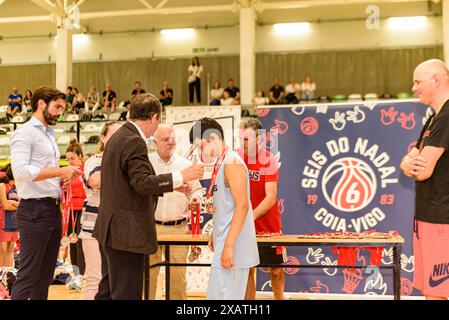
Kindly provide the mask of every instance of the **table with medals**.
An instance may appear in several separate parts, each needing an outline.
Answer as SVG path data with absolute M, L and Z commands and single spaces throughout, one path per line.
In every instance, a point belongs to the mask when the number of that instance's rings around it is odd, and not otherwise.
M 372 254 L 370 265 L 374 262 L 380 269 L 392 269 L 393 273 L 393 278 L 392 276 L 394 297 L 395 300 L 400 300 L 401 288 L 401 266 L 400 261 L 402 245 L 405 240 L 395 231 L 391 231 L 387 233 L 372 231 L 359 233 L 341 232 L 326 233 L 328 232 L 302 235 L 284 234 L 270 234 L 258 236 L 257 239 L 258 246 L 272 247 L 276 246 L 317 247 L 332 247 L 338 258 L 338 265 L 333 266 L 333 268 L 356 270 L 354 269 L 363 269 L 369 266 L 358 266 L 353 263 L 352 257 L 356 248 L 369 248 Z M 162 234 L 157 237 L 159 245 L 165 245 L 165 260 L 153 265 L 149 265 L 149 259 L 146 259 L 144 298 L 148 301 L 149 291 L 149 268 L 165 266 L 165 294 L 166 300 L 170 300 L 170 267 L 184 266 L 197 267 L 210 267 L 210 264 L 200 263 L 183 263 L 171 263 L 169 258 L 170 256 L 170 246 L 175 246 L 184 245 L 191 246 L 192 250 L 189 256 L 195 254 L 199 255 L 198 246 L 207 245 L 210 238 L 210 235 L 196 234 Z M 257 267 L 298 268 L 327 268 L 330 266 L 322 265 L 302 265 L 282 264 L 277 265 L 265 264 Z M 381 263 L 382 253 L 384 247 L 393 248 L 392 265 L 386 265 Z

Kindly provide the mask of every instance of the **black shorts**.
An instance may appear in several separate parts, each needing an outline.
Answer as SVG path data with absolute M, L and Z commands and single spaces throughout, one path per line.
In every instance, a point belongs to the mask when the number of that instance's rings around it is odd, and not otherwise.
M 277 254 L 276 251 L 276 247 L 271 247 L 261 246 L 258 248 L 259 252 L 260 263 L 261 265 L 268 264 L 282 264 L 287 261 L 284 261 L 284 256 L 281 252 L 281 254 Z

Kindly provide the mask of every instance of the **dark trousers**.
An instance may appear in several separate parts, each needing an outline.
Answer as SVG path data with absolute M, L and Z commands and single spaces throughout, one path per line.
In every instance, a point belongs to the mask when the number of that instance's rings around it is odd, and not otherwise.
M 79 114 L 80 110 L 84 110 L 85 106 L 85 102 L 80 102 L 75 105 L 73 105 L 73 107 L 72 111 L 73 111 L 77 114 Z
M 166 106 L 171 106 L 172 104 L 173 98 L 168 98 L 170 97 L 164 99 L 160 99 L 160 102 L 163 108 Z
M 20 239 L 19 270 L 18 269 L 17 279 L 14 283 L 11 298 L 13 300 L 46 300 L 48 297 L 48 289 L 52 281 L 53 277 L 59 250 L 62 230 L 61 225 L 61 217 L 60 206 L 51 203 L 44 200 L 22 200 L 17 210 L 16 215 Z
M 106 246 L 100 245 L 101 260 L 102 266 L 102 278 L 99 285 L 99 290 L 95 297 L 95 300 L 142 300 L 143 288 L 144 260 L 145 256 L 143 254 L 139 254 L 115 250 Z
M 295 93 L 290 93 L 285 96 L 285 100 L 286 104 L 295 104 L 299 102 L 298 98 L 296 97 Z
M 75 244 L 71 243 L 70 246 L 70 257 L 72 265 L 77 267 L 79 272 L 77 274 L 74 270 L 75 275 L 81 274 L 79 275 L 84 275 L 85 271 L 85 264 L 84 253 L 82 247 L 82 241 L 83 240 L 79 239 Z M 79 235 L 81 228 L 80 224 L 80 220 L 82 212 L 81 210 L 74 211 L 74 216 L 76 217 L 75 224 L 75 231 L 77 235 Z M 72 219 L 73 218 L 69 217 L 69 221 L 67 235 L 71 234 L 73 230 L 72 225 Z
M 189 83 L 189 102 L 192 103 L 194 102 L 194 91 L 196 92 L 197 102 L 200 103 L 201 103 L 201 91 L 200 93 L 201 86 L 200 77 L 199 79 L 197 76 L 196 81 Z

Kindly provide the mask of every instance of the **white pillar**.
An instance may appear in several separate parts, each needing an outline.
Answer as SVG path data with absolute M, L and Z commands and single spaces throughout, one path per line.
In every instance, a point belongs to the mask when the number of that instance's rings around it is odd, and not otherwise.
M 64 92 L 66 91 L 67 86 L 71 85 L 72 79 L 72 64 L 73 60 L 72 45 L 72 37 L 73 31 L 65 28 L 64 24 L 61 24 L 57 31 L 56 56 L 56 88 Z
M 243 105 L 251 104 L 252 99 L 255 92 L 255 74 L 256 58 L 255 53 L 256 31 L 256 14 L 254 9 L 250 7 L 240 9 L 240 81 L 241 103 Z
M 444 60 L 447 65 L 449 65 L 449 0 L 443 0 L 442 5 L 442 11 L 443 39 Z

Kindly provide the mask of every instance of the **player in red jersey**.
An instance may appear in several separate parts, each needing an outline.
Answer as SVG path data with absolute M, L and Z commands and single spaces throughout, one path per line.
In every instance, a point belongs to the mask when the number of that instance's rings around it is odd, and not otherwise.
M 260 131 L 263 127 L 258 119 L 250 119 L 241 123 L 240 138 L 241 149 L 238 151 L 248 168 L 249 172 L 251 204 L 252 204 L 256 230 L 256 234 L 277 234 L 281 233 L 281 223 L 277 197 L 278 171 L 277 162 L 275 158 L 270 152 L 260 145 Z M 260 264 L 281 264 L 286 262 L 285 248 L 281 247 L 259 247 Z M 270 268 L 271 285 L 276 300 L 283 300 L 284 287 L 285 283 L 283 268 Z M 256 295 L 256 268 L 251 268 L 249 275 L 247 290 L 245 299 L 254 300 Z

